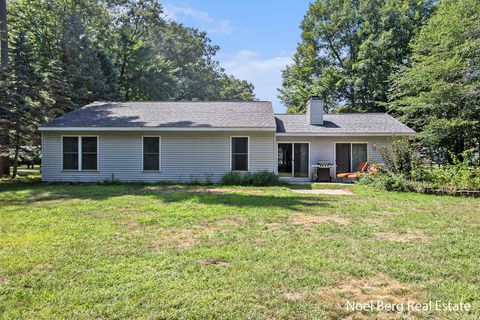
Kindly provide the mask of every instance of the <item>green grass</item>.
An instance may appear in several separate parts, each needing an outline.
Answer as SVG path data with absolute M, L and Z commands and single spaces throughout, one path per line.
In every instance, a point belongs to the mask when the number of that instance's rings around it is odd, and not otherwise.
M 0 177 L 0 189 L 2 185 L 2 184 L 11 183 L 36 183 L 41 181 L 39 167 L 37 164 L 34 169 L 27 169 L 27 165 L 23 165 L 18 167 L 17 173 L 17 177 L 14 179 L 9 178 L 11 177 Z M 10 171 L 10 175 L 13 171 L 13 168 L 11 166 Z
M 202 318 L 267 318 L 288 319 L 337 318 L 356 315 L 345 310 L 344 300 L 380 297 L 387 299 L 414 299 L 420 302 L 435 300 L 473 303 L 472 313 L 427 312 L 415 314 L 418 318 L 444 317 L 477 319 L 480 298 L 480 199 L 376 191 L 366 186 L 341 186 L 354 190 L 354 196 L 307 195 L 294 193 L 287 187 L 248 188 L 244 187 L 121 184 L 103 185 L 80 185 L 23 183 L 0 183 L 0 317 L 40 319 L 63 318 L 150 318 L 155 319 Z M 368 317 L 375 317 L 376 313 L 364 313 Z

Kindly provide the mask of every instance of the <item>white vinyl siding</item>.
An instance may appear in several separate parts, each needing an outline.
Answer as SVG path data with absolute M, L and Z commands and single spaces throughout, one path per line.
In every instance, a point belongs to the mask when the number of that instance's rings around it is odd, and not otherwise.
M 270 132 L 219 132 L 151 132 L 152 135 L 161 136 L 160 153 L 161 171 L 143 171 L 143 161 L 142 138 L 145 134 L 141 132 L 104 132 L 98 133 L 98 171 L 62 171 L 61 135 L 81 135 L 81 132 L 43 132 L 42 169 L 42 181 L 59 181 L 88 182 L 109 180 L 154 182 L 159 181 L 209 181 L 218 182 L 222 176 L 230 171 L 230 137 L 234 135 L 249 136 L 250 145 L 249 150 L 250 157 L 249 166 L 250 171 L 273 171 L 276 166 L 275 162 L 274 133 Z

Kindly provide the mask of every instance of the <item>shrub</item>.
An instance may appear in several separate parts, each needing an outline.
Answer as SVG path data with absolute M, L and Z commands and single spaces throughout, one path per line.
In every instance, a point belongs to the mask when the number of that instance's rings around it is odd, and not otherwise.
M 383 173 L 373 177 L 369 176 L 368 179 L 364 177 L 360 180 L 364 184 L 370 184 L 381 189 L 389 191 L 408 191 L 406 185 L 407 179 L 403 174 L 387 173 Z
M 363 175 L 360 180 L 360 183 L 365 184 L 372 185 L 372 186 L 383 190 L 404 192 L 411 191 L 413 192 L 424 193 L 426 189 L 430 187 L 429 183 L 410 180 L 403 174 L 397 174 L 389 172 L 385 172 L 374 176 L 367 175 Z
M 221 183 L 227 185 L 238 185 L 249 186 L 247 185 L 256 186 L 266 186 L 279 185 L 280 183 L 278 175 L 268 171 L 261 171 L 257 172 L 248 172 L 244 173 L 238 172 L 230 172 L 224 175 L 221 180 Z
M 463 161 L 460 161 L 455 155 L 451 155 L 453 163 L 444 165 L 429 165 L 420 163 L 413 168 L 411 178 L 412 180 L 424 182 L 429 184 L 435 188 L 444 188 L 452 190 L 458 190 L 462 189 L 471 190 L 480 190 L 480 167 L 472 165 L 471 160 L 467 153 L 462 154 Z
M 416 153 L 412 152 L 408 140 L 397 140 L 389 145 L 379 148 L 379 152 L 386 163 L 387 172 L 382 173 L 375 176 L 363 176 L 360 181 L 364 184 L 369 184 L 387 190 L 406 191 L 425 192 L 428 190 L 446 191 L 454 193 L 459 190 L 469 190 L 473 191 L 480 190 L 480 168 L 475 163 L 476 160 L 471 151 L 465 151 L 458 157 L 453 154 L 449 155 L 453 163 L 441 165 L 434 164 L 426 159 L 422 161 Z
M 395 174 L 401 174 L 409 176 L 411 172 L 413 163 L 415 158 L 413 153 L 411 144 L 407 138 L 403 139 L 395 140 L 394 141 L 384 146 L 380 146 L 377 150 L 386 164 L 386 169 L 391 172 Z
M 456 156 L 452 155 L 453 164 L 439 165 L 432 165 L 414 160 L 410 175 L 399 173 L 395 173 L 390 171 L 381 173 L 374 176 L 370 175 L 361 175 L 360 183 L 371 185 L 386 190 L 424 192 L 445 192 L 455 194 L 458 190 L 480 191 L 480 168 L 469 163 L 471 158 L 464 154 L 461 162 Z

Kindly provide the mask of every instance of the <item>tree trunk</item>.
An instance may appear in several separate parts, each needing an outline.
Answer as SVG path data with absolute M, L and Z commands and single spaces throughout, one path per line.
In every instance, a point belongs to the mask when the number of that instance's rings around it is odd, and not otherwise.
M 0 0 L 0 50 L 1 68 L 8 68 L 8 24 L 7 15 L 6 0 Z M 10 168 L 9 159 L 8 155 L 6 156 L 0 156 L 0 177 L 10 175 Z M 2 130 L 0 133 L 0 148 L 2 149 L 7 145 L 8 139 L 6 130 Z M 8 148 L 5 148 L 5 150 L 0 150 L 0 152 L 8 152 Z
M 9 157 L 7 156 L 0 156 L 0 177 L 9 176 L 10 174 Z
M 19 151 L 20 147 L 18 143 L 15 146 L 15 151 L 14 155 L 13 166 L 12 179 L 15 179 L 17 174 L 18 163 Z

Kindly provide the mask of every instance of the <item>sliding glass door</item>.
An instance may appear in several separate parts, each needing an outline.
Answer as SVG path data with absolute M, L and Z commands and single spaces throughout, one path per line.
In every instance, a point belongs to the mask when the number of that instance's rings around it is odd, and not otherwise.
M 309 143 L 278 143 L 278 174 L 282 177 L 307 178 L 309 177 Z
M 367 161 L 368 154 L 367 147 L 367 143 L 335 143 L 336 174 L 341 173 L 352 172 L 356 171 L 361 163 Z
M 278 173 L 280 177 L 291 177 L 292 175 L 293 161 L 293 145 L 290 143 L 279 143 L 278 146 Z

